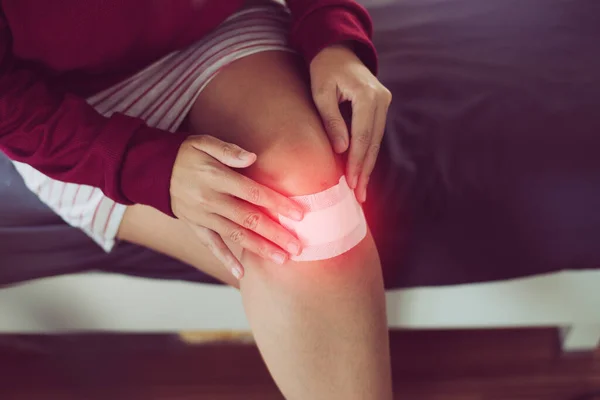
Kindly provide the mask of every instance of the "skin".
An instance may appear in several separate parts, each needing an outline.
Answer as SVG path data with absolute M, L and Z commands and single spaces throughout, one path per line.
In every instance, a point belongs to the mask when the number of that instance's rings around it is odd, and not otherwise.
M 323 121 L 324 126 L 336 153 L 341 154 L 349 150 L 346 176 L 350 187 L 356 190 L 357 199 L 362 202 L 366 201 L 369 178 L 374 168 L 383 137 L 387 114 L 392 98 L 391 92 L 385 88 L 352 51 L 348 46 L 336 45 L 321 51 L 310 64 L 310 73 L 313 99 Z M 339 104 L 346 101 L 350 102 L 352 109 L 351 129 L 350 133 L 340 110 Z
M 190 136 L 183 145 L 175 164 L 177 174 L 173 174 L 171 185 L 173 212 L 195 232 L 202 242 L 231 272 L 239 280 L 243 275 L 243 267 L 226 244 L 223 238 L 227 238 L 233 242 L 281 265 L 288 259 L 288 253 L 299 254 L 301 250 L 300 242 L 259 208 L 262 207 L 275 213 L 280 213 L 296 220 L 302 220 L 302 209 L 286 197 L 234 170 L 246 168 L 254 164 L 257 159 L 256 154 L 244 150 L 238 146 L 207 135 Z
M 279 213 L 296 220 L 302 220 L 302 210 L 284 196 L 246 177 L 231 168 L 249 168 L 256 160 L 256 155 L 248 152 L 250 144 L 243 149 L 237 145 L 211 136 L 191 136 L 182 146 L 174 165 L 171 186 L 172 209 L 176 216 L 187 223 L 200 239 L 238 280 L 243 276 L 244 269 L 225 242 L 224 237 L 240 244 L 243 248 L 279 264 L 285 263 L 291 254 L 296 255 L 301 252 L 301 243 L 267 216 Z M 369 177 L 374 167 L 383 136 L 387 111 L 391 101 L 391 94 L 347 46 L 337 45 L 322 50 L 310 64 L 311 96 L 321 117 L 321 121 L 336 153 L 348 152 L 346 175 L 349 186 L 354 189 L 358 200 L 362 202 L 366 200 Z M 341 114 L 339 104 L 346 101 L 350 102 L 352 109 L 352 123 L 349 131 Z M 261 211 L 257 206 L 264 208 L 266 213 Z
M 133 206 L 126 211 L 119 233 L 119 238 L 137 243 L 171 255 L 240 288 L 244 307 L 259 349 L 275 381 L 287 399 L 338 400 L 392 400 L 388 336 L 383 281 L 377 251 L 370 234 L 353 249 L 334 259 L 310 262 L 288 262 L 280 265 L 242 245 L 238 235 L 226 235 L 222 240 L 245 268 L 245 277 L 238 282 L 210 250 L 198 243 L 191 223 L 170 218 L 148 207 Z M 189 116 L 190 125 L 196 134 L 208 132 L 225 143 L 233 143 L 257 155 L 251 166 L 234 171 L 261 185 L 287 196 L 315 193 L 336 184 L 346 168 L 334 151 L 312 99 L 310 88 L 303 77 L 302 61 L 287 53 L 269 52 L 249 56 L 228 66 L 203 90 Z M 191 152 L 181 159 L 192 168 L 196 152 Z M 192 205 L 195 199 L 193 190 L 188 199 Z M 196 159 L 198 169 L 204 156 Z M 247 101 L 254 98 L 262 101 Z

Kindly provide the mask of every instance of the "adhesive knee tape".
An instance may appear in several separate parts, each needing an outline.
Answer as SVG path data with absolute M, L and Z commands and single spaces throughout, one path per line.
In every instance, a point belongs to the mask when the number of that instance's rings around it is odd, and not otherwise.
M 290 197 L 304 208 L 305 213 L 303 221 L 295 221 L 278 214 L 279 222 L 290 231 L 295 234 L 303 245 L 303 249 L 300 255 L 290 257 L 295 261 L 312 261 L 328 259 L 338 256 L 353 248 L 367 235 L 367 225 L 363 211 L 355 196 L 354 191 L 348 186 L 345 177 L 341 177 L 338 184 L 322 192 L 310 195 Z

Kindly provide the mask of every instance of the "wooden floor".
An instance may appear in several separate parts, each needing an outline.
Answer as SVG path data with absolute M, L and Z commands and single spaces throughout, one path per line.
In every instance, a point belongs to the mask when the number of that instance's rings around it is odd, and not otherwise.
M 232 399 L 261 400 L 282 399 L 269 377 L 254 345 L 237 344 L 185 345 L 175 337 L 156 336 L 90 335 L 57 337 L 0 337 L 0 400 L 24 399 L 65 400 L 75 399 L 182 400 L 194 399 L 227 400 Z M 531 330 L 459 331 L 404 331 L 391 333 L 395 389 L 398 399 L 423 400 L 573 400 L 586 393 L 600 389 L 600 354 L 560 354 L 556 329 Z

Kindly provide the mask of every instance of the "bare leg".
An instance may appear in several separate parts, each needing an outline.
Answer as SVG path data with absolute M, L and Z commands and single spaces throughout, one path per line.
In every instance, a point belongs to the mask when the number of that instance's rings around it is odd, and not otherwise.
M 239 287 L 239 283 L 198 239 L 194 232 L 183 222 L 169 217 L 154 209 L 146 206 L 137 205 L 127 208 L 119 229 L 118 238 L 133 243 L 144 246 L 177 259 L 185 263 L 193 266 L 231 286 Z M 237 256 L 241 253 L 241 249 L 234 249 Z
M 369 399 L 387 400 L 392 398 L 384 291 L 378 255 L 370 234 L 360 245 L 336 259 L 314 262 L 290 262 L 280 266 L 246 253 L 241 256 L 247 273 L 240 284 L 245 308 L 259 347 L 275 380 L 288 399 L 335 400 Z M 258 154 L 258 161 L 248 172 L 252 178 L 287 195 L 300 195 L 318 192 L 337 183 L 344 169 L 333 153 L 310 98 L 310 94 L 294 55 L 270 51 L 248 57 L 229 66 L 204 90 L 190 114 L 190 123 L 196 133 L 206 133 L 237 144 Z M 160 250 L 189 262 L 187 255 L 201 247 L 188 240 L 185 250 L 163 243 Z M 136 242 L 142 244 L 149 235 L 152 239 L 146 244 L 153 248 L 161 240 L 145 230 L 142 222 L 137 224 Z M 202 258 L 197 256 L 191 263 L 211 274 L 216 261 L 206 253 Z M 128 212 L 122 230 L 125 239 L 133 235 L 127 226 L 140 219 Z

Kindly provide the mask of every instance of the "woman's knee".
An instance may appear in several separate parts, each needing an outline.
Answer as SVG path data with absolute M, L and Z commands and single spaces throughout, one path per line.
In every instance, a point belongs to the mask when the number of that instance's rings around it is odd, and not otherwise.
M 290 195 L 298 195 L 316 192 L 336 183 L 344 170 L 336 157 L 323 127 L 322 122 L 312 100 L 302 60 L 293 54 L 278 52 L 267 52 L 249 56 L 233 63 L 226 68 L 205 88 L 196 101 L 189 115 L 190 126 L 197 133 L 207 133 L 236 144 L 258 154 L 258 161 L 247 171 L 250 177 Z M 250 99 L 260 99 L 260 101 L 247 101 Z
M 313 194 L 324 190 L 337 184 L 343 173 L 343 163 L 339 156 L 335 155 L 324 132 L 317 131 L 299 126 L 282 134 L 283 138 L 275 141 L 261 152 L 255 165 L 248 170 L 248 176 L 288 196 Z
M 338 184 L 341 177 L 344 173 L 344 160 L 334 152 L 324 131 L 303 128 L 299 126 L 295 130 L 286 132 L 282 139 L 274 142 L 258 155 L 257 165 L 249 171 L 250 177 L 255 180 L 289 196 L 294 196 L 314 194 L 320 192 Z M 303 263 L 303 274 L 312 275 L 310 271 L 322 277 L 325 269 L 337 273 L 340 269 L 344 269 L 344 275 L 351 276 L 362 279 L 367 275 L 379 277 L 379 273 L 374 274 L 373 269 L 379 269 L 380 265 L 376 247 L 369 232 L 367 237 L 343 255 L 324 260 Z

